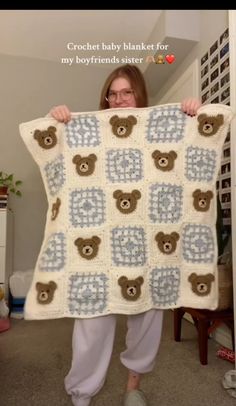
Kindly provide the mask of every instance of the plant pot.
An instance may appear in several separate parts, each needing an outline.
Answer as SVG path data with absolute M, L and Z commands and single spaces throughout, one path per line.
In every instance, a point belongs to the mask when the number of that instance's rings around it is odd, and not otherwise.
M 6 186 L 0 186 L 0 195 L 8 195 L 8 187 Z

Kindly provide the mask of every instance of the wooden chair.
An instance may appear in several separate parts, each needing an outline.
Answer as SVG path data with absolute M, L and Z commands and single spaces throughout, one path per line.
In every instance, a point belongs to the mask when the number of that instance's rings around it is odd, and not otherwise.
M 201 364 L 205 366 L 208 362 L 208 338 L 210 333 L 222 323 L 226 324 L 231 330 L 232 343 L 234 349 L 234 319 L 233 310 L 229 309 L 220 311 L 213 311 L 201 309 L 196 309 L 185 307 L 181 307 L 174 310 L 174 337 L 175 341 L 180 342 L 181 340 L 181 325 L 182 319 L 185 313 L 189 313 L 191 316 L 197 329 L 198 333 L 199 355 Z

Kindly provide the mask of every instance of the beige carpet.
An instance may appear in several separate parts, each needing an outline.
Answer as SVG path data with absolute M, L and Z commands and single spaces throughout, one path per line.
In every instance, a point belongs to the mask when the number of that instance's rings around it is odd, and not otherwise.
M 73 320 L 69 319 L 63 319 L 47 321 L 28 321 L 11 319 L 11 329 L 0 334 L 0 406 L 70 406 L 71 402 L 64 390 L 63 380 L 70 366 L 71 358 L 71 340 Z M 225 372 L 234 368 L 233 363 L 217 358 L 216 352 L 220 345 L 210 338 L 208 348 L 208 366 L 202 366 L 199 361 L 196 331 L 194 326 L 187 321 L 183 320 L 182 335 L 183 339 L 181 343 L 176 343 L 173 338 L 173 315 L 171 311 L 165 312 L 162 340 L 154 372 L 143 376 L 142 389 L 146 392 L 150 406 L 236 406 L 236 399 L 230 397 L 220 383 Z M 125 317 L 119 315 L 118 319 L 116 340 L 112 360 L 106 382 L 102 390 L 94 399 L 91 406 L 120 406 L 126 379 L 126 371 L 119 361 L 119 353 L 124 348 L 125 322 Z

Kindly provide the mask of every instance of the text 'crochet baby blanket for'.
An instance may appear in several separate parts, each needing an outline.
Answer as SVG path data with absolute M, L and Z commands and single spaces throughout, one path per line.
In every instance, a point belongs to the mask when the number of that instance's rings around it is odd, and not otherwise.
M 49 319 L 65 317 L 88 318 L 112 313 L 137 314 L 153 308 L 164 309 L 186 306 L 196 308 L 215 309 L 218 303 L 217 250 L 216 227 L 216 181 L 220 164 L 222 147 L 233 115 L 229 106 L 218 104 L 205 105 L 200 108 L 196 117 L 190 117 L 183 113 L 179 103 L 136 109 L 111 109 L 95 112 L 73 113 L 71 121 L 67 124 L 60 123 L 49 116 L 20 124 L 20 133 L 28 149 L 39 166 L 47 193 L 49 207 L 44 238 L 37 262 L 32 283 L 26 299 L 25 319 Z

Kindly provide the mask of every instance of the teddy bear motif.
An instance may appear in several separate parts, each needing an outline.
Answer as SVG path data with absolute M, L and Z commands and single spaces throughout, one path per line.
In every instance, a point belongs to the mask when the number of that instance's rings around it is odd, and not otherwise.
M 37 129 L 34 132 L 34 139 L 36 139 L 40 147 L 45 148 L 43 149 L 48 149 L 52 148 L 56 145 L 57 141 L 56 132 L 56 128 L 53 126 L 49 126 L 47 130 L 42 131 Z
M 155 150 L 152 154 L 156 168 L 163 171 L 168 171 L 172 170 L 174 166 L 175 160 L 177 157 L 177 155 L 175 151 L 166 152 L 162 152 L 158 150 Z
M 85 239 L 81 238 L 77 238 L 74 242 L 75 245 L 77 246 L 79 254 L 84 258 L 88 260 L 90 260 L 97 256 L 99 245 L 101 241 L 101 240 L 98 236 L 94 236 L 91 238 L 87 238 Z
M 95 168 L 95 162 L 97 159 L 96 155 L 95 154 L 91 154 L 85 157 L 80 157 L 82 156 L 78 154 L 73 157 L 72 161 L 76 166 L 77 173 L 81 176 L 88 176 L 92 174 L 94 172 Z
M 215 279 L 214 275 L 209 273 L 204 275 L 198 275 L 195 273 L 191 273 L 189 277 L 188 276 L 188 281 L 191 283 L 192 287 L 192 291 L 198 295 L 199 296 L 205 296 L 209 294 L 211 290 L 211 284 Z
M 193 202 L 194 208 L 198 211 L 205 212 L 209 210 L 210 206 L 211 200 L 213 197 L 213 192 L 209 190 L 206 192 L 201 191 L 200 189 L 196 189 L 193 193 L 192 195 L 194 199 Z
M 57 284 L 53 281 L 48 282 L 50 283 L 45 283 L 37 282 L 36 284 L 37 296 L 37 300 L 39 304 L 48 304 L 52 302 L 54 295 L 55 290 L 57 289 Z
M 116 200 L 116 206 L 121 213 L 126 214 L 133 212 L 136 209 L 137 205 L 137 200 L 141 198 L 141 194 L 139 190 L 134 190 L 130 193 L 123 193 L 122 190 L 118 190 L 114 191 L 113 196 Z
M 144 282 L 144 280 L 142 276 L 136 277 L 138 278 L 131 280 L 126 277 L 127 276 L 122 276 L 118 279 L 118 283 L 121 287 L 121 290 L 122 296 L 126 299 L 130 301 L 135 301 L 140 297 L 141 293 L 141 286 Z
M 218 114 L 217 116 L 209 116 L 206 114 L 200 114 L 198 117 L 198 123 L 199 121 L 198 129 L 200 134 L 204 136 L 210 136 L 214 135 L 223 124 L 224 122 L 224 118 L 222 114 Z
M 57 201 L 53 203 L 52 207 L 52 211 L 51 220 L 55 220 L 59 213 L 60 205 L 61 205 L 61 201 L 58 197 L 56 200 Z
M 116 115 L 115 115 L 111 117 L 110 121 L 109 121 L 112 126 L 112 130 L 113 134 L 120 138 L 124 138 L 128 137 L 131 133 L 134 125 L 137 124 L 137 120 L 134 116 L 130 115 L 127 117 L 119 117 Z
M 177 246 L 177 242 L 179 239 L 179 235 L 177 232 L 173 232 L 170 234 L 165 234 L 162 232 L 158 232 L 155 237 L 159 250 L 164 254 L 171 254 L 175 251 Z
M 156 62 L 154 63 L 159 64 L 165 64 L 165 60 L 164 55 L 160 54 L 156 57 Z

